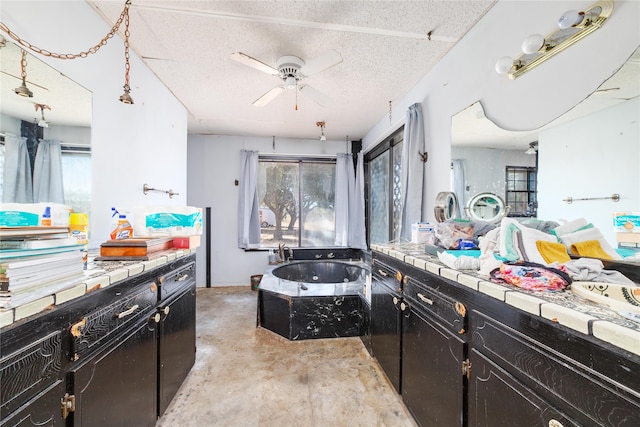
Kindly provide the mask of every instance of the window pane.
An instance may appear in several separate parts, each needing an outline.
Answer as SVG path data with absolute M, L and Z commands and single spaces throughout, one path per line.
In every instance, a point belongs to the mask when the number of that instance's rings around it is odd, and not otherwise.
M 302 173 L 301 202 L 302 246 L 308 247 L 313 246 L 332 246 L 335 242 L 335 219 L 334 212 L 335 190 L 335 164 L 319 163 L 301 163 Z
M 91 168 L 91 155 L 84 153 L 67 153 L 63 152 L 62 157 L 63 183 L 65 204 L 72 207 L 75 212 L 84 212 L 89 214 L 89 218 L 91 218 L 90 208 L 91 204 L 91 179 L 92 175 Z
M 392 193 L 393 201 L 393 240 L 396 241 L 399 239 L 399 232 L 401 220 L 401 213 L 402 205 L 401 194 L 402 188 L 401 177 L 402 151 L 403 141 L 393 146 L 392 153 L 393 151 L 393 195 Z
M 371 243 L 385 243 L 389 241 L 389 151 L 387 151 L 374 159 L 370 163 L 370 180 L 371 184 L 370 193 L 370 203 L 371 207 L 370 216 L 370 235 Z
M 280 162 L 260 162 L 258 180 L 258 198 L 262 212 L 261 242 L 262 246 L 274 247 L 281 243 L 291 246 L 298 246 L 298 172 L 299 168 L 298 163 Z

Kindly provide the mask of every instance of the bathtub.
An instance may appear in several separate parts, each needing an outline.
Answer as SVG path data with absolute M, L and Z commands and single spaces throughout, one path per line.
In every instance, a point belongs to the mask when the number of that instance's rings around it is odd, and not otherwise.
M 291 340 L 356 336 L 361 335 L 362 319 L 361 297 L 369 272 L 365 263 L 358 261 L 321 260 L 323 261 L 294 261 L 278 266 L 268 268 L 264 273 L 258 289 L 258 325 Z

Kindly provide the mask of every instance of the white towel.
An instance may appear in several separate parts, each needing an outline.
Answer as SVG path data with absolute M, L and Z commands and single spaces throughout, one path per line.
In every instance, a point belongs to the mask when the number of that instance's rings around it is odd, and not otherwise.
M 525 226 L 513 219 L 506 217 L 502 219 L 500 237 L 500 255 L 505 258 L 510 258 L 510 253 L 516 252 L 521 259 L 523 258 L 522 253 L 524 252 L 528 261 L 546 265 L 547 264 L 537 248 L 536 241 L 543 240 L 541 241 L 557 242 L 557 237 Z M 522 242 L 522 247 L 518 248 L 516 239 L 513 239 L 512 244 L 515 245 L 508 249 L 509 242 L 507 237 L 509 229 L 515 227 L 520 231 Z
M 554 230 L 557 236 L 561 237 L 562 236 L 571 233 L 589 224 L 585 218 L 579 218 L 574 220 L 573 220 L 558 226 Z

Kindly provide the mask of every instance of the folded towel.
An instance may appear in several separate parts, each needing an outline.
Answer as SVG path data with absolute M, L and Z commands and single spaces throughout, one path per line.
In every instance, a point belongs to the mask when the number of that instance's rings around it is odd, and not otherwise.
M 571 252 L 583 256 L 593 258 L 598 258 L 610 260 L 614 259 L 608 254 L 608 253 L 604 251 L 599 241 L 597 240 L 589 240 L 587 241 L 577 242 L 571 245 Z
M 622 258 L 606 240 L 601 232 L 598 228 L 594 227 L 592 228 L 583 229 L 561 236 L 562 244 L 563 242 L 569 251 L 573 252 L 571 246 L 576 243 L 581 242 L 585 242 L 593 240 L 598 240 L 601 249 L 605 252 L 608 257 L 605 259 L 621 260 Z M 580 254 L 578 255 L 587 256 L 584 254 Z M 588 255 L 593 257 L 596 255 Z
M 554 262 L 563 263 L 567 262 L 571 259 L 564 244 L 557 242 L 550 242 L 540 240 L 536 242 L 536 246 L 540 254 L 547 264 L 550 264 Z
M 567 222 L 557 227 L 553 230 L 557 236 L 561 237 L 566 234 L 574 232 L 588 225 L 588 222 L 583 218 L 579 218 L 574 220 Z
M 512 261 L 518 259 L 526 260 L 544 265 L 545 261 L 537 249 L 536 242 L 539 241 L 558 242 L 556 236 L 542 232 L 538 230 L 526 227 L 515 220 L 511 218 L 503 218 L 501 223 L 500 242 L 500 255 L 506 259 Z M 519 237 L 517 233 L 520 233 Z
M 633 286 L 634 282 L 616 270 L 610 270 L 604 269 L 604 266 L 601 260 L 590 258 L 579 258 L 567 262 L 563 264 L 573 280 L 580 281 L 607 282 L 605 283 L 623 284 Z

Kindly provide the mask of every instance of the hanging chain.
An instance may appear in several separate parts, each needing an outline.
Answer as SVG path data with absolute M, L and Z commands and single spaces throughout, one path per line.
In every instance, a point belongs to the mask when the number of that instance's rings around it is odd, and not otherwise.
M 123 10 L 125 26 L 125 33 L 124 31 L 125 39 L 124 43 L 125 49 L 125 83 L 124 87 L 126 93 L 130 90 L 129 81 L 130 62 L 129 61 L 129 35 L 130 37 L 129 28 L 129 19 L 128 8 L 131 0 L 127 0 L 127 2 L 125 6 L 125 10 Z
M 388 110 L 390 124 L 392 124 L 392 101 L 389 101 L 388 106 L 389 104 L 389 112 Z
M 60 59 L 70 59 L 85 58 L 90 54 L 94 54 L 103 46 L 107 44 L 108 40 L 112 38 L 118 30 L 122 22 L 125 21 L 127 29 L 129 16 L 128 13 L 131 2 L 131 0 L 126 0 L 124 8 L 119 18 L 106 36 L 96 45 L 85 51 L 75 54 L 63 54 L 51 52 L 37 47 L 27 41 L 22 39 L 7 27 L 4 23 L 0 22 L 0 29 L 6 33 L 20 45 L 44 56 Z M 126 51 L 125 55 L 127 59 L 127 83 L 128 85 L 128 28 L 125 32 L 126 39 L 125 44 Z
M 27 53 L 23 48 L 21 55 L 22 53 L 21 66 L 21 76 L 23 81 L 25 81 L 27 76 L 26 70 L 27 64 Z

